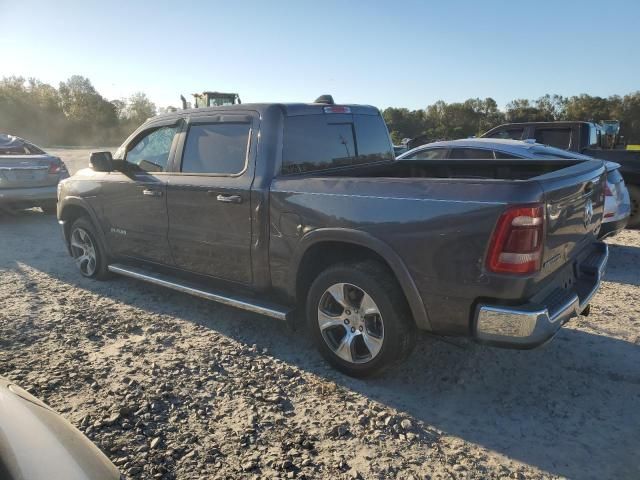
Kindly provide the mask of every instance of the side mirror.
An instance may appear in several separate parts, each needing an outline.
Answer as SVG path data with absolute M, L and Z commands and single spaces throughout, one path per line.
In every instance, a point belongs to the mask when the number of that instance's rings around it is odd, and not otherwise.
M 110 172 L 114 170 L 113 159 L 111 153 L 107 151 L 100 152 L 95 152 L 91 153 L 90 158 L 90 164 L 95 171 L 100 172 Z

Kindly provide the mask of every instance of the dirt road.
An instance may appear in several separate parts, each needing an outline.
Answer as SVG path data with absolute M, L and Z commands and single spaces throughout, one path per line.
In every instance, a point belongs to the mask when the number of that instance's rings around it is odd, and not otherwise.
M 454 344 L 422 336 L 407 365 L 366 382 L 348 378 L 328 368 L 301 333 L 290 332 L 282 323 L 124 278 L 101 282 L 81 278 L 67 255 L 55 219 L 36 210 L 0 216 L 0 375 L 11 378 L 51 405 L 96 442 L 128 478 L 417 478 L 513 478 L 640 479 L 640 232 L 626 232 L 610 241 L 611 257 L 605 283 L 594 299 L 590 316 L 572 320 L 549 345 L 534 351 L 498 350 L 455 339 Z

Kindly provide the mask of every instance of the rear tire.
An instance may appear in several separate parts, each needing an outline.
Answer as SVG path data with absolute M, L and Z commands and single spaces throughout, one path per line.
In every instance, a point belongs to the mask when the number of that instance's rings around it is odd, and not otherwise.
M 306 308 L 310 331 L 315 345 L 326 360 L 337 369 L 350 376 L 365 377 L 378 373 L 401 362 L 409 356 L 415 344 L 415 329 L 405 297 L 395 278 L 384 265 L 375 261 L 366 261 L 358 263 L 334 265 L 321 272 L 309 289 Z
M 640 228 L 640 186 L 636 185 L 627 185 L 630 197 L 631 205 L 631 211 L 630 216 L 628 222 L 628 227 L 635 228 Z
M 69 231 L 69 249 L 81 274 L 86 277 L 101 280 L 109 278 L 111 273 L 108 270 L 108 259 L 105 249 L 100 241 L 95 228 L 89 217 L 81 217 L 74 221 Z

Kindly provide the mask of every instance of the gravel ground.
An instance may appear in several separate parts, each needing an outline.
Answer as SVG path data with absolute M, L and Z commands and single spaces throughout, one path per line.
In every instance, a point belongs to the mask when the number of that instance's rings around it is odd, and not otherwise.
M 0 217 L 0 374 L 15 381 L 52 406 L 91 438 L 128 478 L 270 478 L 455 479 L 514 478 L 638 479 L 640 470 L 640 231 L 626 232 L 610 240 L 611 256 L 606 280 L 593 302 L 590 316 L 572 320 L 548 346 L 532 351 L 499 350 L 457 339 L 446 342 L 423 335 L 408 363 L 373 380 L 354 380 L 328 368 L 301 332 L 291 332 L 280 322 L 124 278 L 101 282 L 81 278 L 65 249 L 55 219 L 34 209 Z M 77 165 L 64 157 L 73 172 Z

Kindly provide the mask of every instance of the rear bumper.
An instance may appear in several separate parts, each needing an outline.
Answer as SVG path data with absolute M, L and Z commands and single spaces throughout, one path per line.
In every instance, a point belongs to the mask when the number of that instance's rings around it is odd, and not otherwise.
M 557 289 L 541 302 L 531 303 L 513 307 L 487 304 L 479 304 L 476 309 L 474 325 L 474 337 L 480 342 L 502 347 L 523 349 L 534 348 L 549 341 L 568 320 L 579 315 L 585 310 L 600 284 L 608 258 L 608 246 L 599 241 L 587 258 L 579 264 L 576 282 L 570 290 Z
M 53 186 L 26 188 L 4 189 L 0 189 L 0 204 L 30 204 L 45 201 L 57 201 L 57 185 L 51 185 Z

